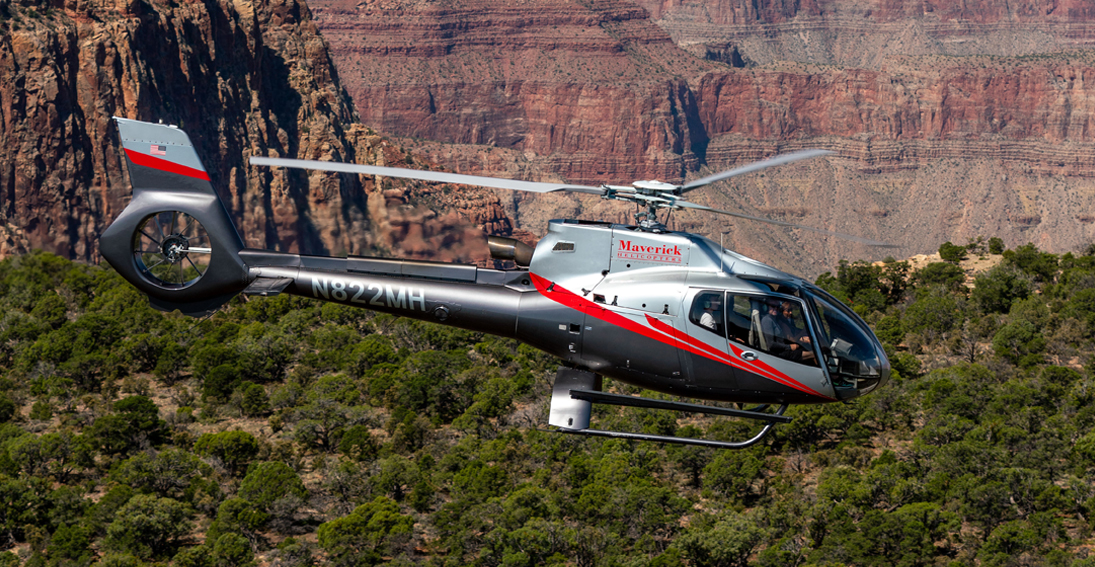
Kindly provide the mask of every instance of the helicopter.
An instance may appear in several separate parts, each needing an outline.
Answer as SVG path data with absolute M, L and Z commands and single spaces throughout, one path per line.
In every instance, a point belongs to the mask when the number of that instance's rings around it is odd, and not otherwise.
M 732 177 L 832 152 L 807 150 L 781 155 L 679 185 L 655 181 L 599 186 L 521 181 L 441 172 L 318 161 L 253 157 L 250 164 L 263 167 L 291 167 L 538 192 L 577 192 L 638 204 L 635 225 L 583 220 L 553 220 L 534 247 L 513 238 L 489 235 L 488 244 L 493 259 L 511 261 L 513 269 L 491 269 L 470 265 L 368 257 L 325 257 L 246 248 L 186 133 L 176 127 L 116 117 L 133 189 L 132 200 L 100 237 L 102 256 L 158 309 L 206 317 L 238 294 L 269 296 L 285 293 L 516 339 L 561 360 L 553 386 L 548 424 L 565 433 L 737 449 L 759 443 L 776 425 L 792 421 L 784 412 L 790 405 L 844 402 L 868 394 L 887 382 L 891 368 L 881 343 L 863 320 L 844 304 L 812 283 L 725 248 L 704 236 L 671 230 L 657 218 L 660 211 L 692 209 L 809 230 L 874 246 L 890 246 L 882 242 L 709 207 L 682 200 L 683 194 Z M 641 407 L 757 420 L 764 426 L 749 439 L 726 441 L 589 428 L 593 404 Z M 603 392 L 603 377 L 674 396 L 730 404 L 714 405 Z

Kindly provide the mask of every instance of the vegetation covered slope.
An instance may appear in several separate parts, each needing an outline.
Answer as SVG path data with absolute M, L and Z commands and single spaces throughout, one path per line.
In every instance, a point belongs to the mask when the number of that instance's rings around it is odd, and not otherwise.
M 576 437 L 543 430 L 555 362 L 536 351 L 506 340 L 291 297 L 239 300 L 207 321 L 157 313 L 113 272 L 37 253 L 0 262 L 0 535 L 0 565 L 58 566 L 171 564 L 180 566 L 433 564 L 438 565 L 1089 565 L 1095 502 L 1095 380 L 1092 357 L 1095 332 L 1095 254 L 1054 256 L 1028 246 L 1005 252 L 1001 263 L 972 281 L 952 262 L 939 262 L 911 274 L 904 262 L 844 264 L 818 281 L 863 313 L 890 346 L 895 372 L 890 385 L 854 403 L 792 408 L 795 420 L 754 449 L 728 451 Z M 754 428 L 747 423 L 630 409 L 603 409 L 594 416 L 601 427 L 738 440 Z M 946 248 L 947 259 L 989 252 L 976 246 Z

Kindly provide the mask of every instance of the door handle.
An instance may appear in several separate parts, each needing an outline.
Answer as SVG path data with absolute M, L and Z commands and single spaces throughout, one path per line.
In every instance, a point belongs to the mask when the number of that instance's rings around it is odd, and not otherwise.
M 739 356 L 744 360 L 749 361 L 753 361 L 757 359 L 757 353 L 750 351 L 743 351 Z

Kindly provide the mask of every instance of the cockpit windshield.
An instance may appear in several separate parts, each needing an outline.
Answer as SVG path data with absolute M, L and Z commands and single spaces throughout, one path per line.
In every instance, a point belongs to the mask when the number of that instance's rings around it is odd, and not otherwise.
M 803 294 L 811 304 L 816 314 L 822 354 L 837 391 L 853 389 L 860 394 L 865 394 L 886 381 L 889 376 L 889 362 L 867 326 L 861 319 L 829 294 L 813 286 L 803 287 Z

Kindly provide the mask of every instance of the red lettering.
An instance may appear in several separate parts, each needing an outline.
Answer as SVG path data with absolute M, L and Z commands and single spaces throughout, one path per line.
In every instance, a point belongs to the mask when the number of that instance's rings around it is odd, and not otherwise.
M 670 246 L 650 246 L 638 245 L 628 240 L 621 240 L 619 244 L 619 249 L 617 253 L 617 257 L 661 262 L 680 263 L 681 259 L 682 253 L 678 245 Z

